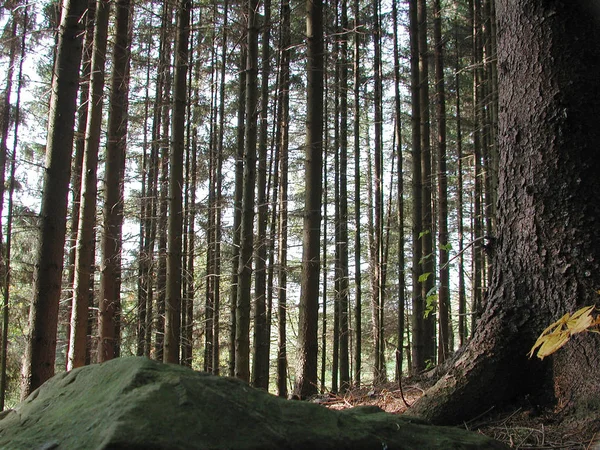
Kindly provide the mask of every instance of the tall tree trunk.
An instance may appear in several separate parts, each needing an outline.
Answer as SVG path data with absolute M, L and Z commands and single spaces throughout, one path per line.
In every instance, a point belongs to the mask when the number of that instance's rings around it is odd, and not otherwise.
M 277 292 L 278 304 L 278 346 L 277 369 L 277 394 L 282 397 L 287 397 L 287 368 L 288 362 L 287 351 L 287 257 L 288 223 L 288 157 L 289 135 L 289 98 L 290 76 L 290 43 L 291 39 L 290 20 L 290 0 L 283 0 L 281 4 L 281 56 L 279 76 L 278 138 L 276 143 L 279 147 L 280 183 L 281 188 L 279 194 L 279 224 L 278 233 L 279 237 L 278 254 L 279 267 L 278 272 L 278 288 Z
M 483 233 L 482 229 L 483 215 L 481 204 L 483 191 L 482 184 L 481 149 L 482 142 L 481 133 L 482 120 L 481 116 L 482 106 L 481 81 L 482 77 L 481 54 L 480 11 L 480 0 L 470 0 L 470 23 L 472 31 L 472 56 L 473 78 L 473 118 L 474 122 L 473 135 L 474 182 L 473 199 L 473 215 L 472 213 L 474 243 L 472 253 L 473 278 L 471 334 L 475 332 L 477 322 L 482 311 L 483 283 L 483 268 L 484 264 L 482 247 Z
M 105 176 L 104 209 L 104 226 L 101 242 L 101 252 L 102 256 L 100 286 L 98 361 L 102 362 L 119 356 L 121 259 L 124 192 L 123 192 L 127 127 L 131 36 L 130 31 L 132 5 L 129 0 L 119 0 L 116 5 L 115 40 L 113 48 L 113 57 L 107 138 Z
M 79 222 L 76 247 L 75 270 L 71 316 L 70 334 L 68 353 L 67 370 L 83 366 L 86 360 L 88 318 L 90 289 L 90 277 L 95 260 L 95 235 L 97 191 L 97 170 L 103 107 L 103 96 L 105 80 L 105 66 L 110 8 L 110 3 L 106 0 L 98 0 L 95 10 L 95 22 L 93 52 L 92 54 L 88 119 L 86 129 L 83 166 L 81 177 L 82 181 Z
M 384 352 L 384 344 L 381 338 L 381 329 L 383 325 L 381 321 L 381 315 L 384 299 L 384 286 L 382 285 L 383 227 L 384 206 L 383 201 L 383 108 L 382 103 L 383 89 L 382 70 L 380 10 L 379 0 L 373 0 L 374 33 L 374 64 L 373 68 L 374 76 L 374 165 L 373 181 L 374 223 L 371 251 L 372 303 L 373 337 L 375 344 L 374 381 L 379 384 L 385 379 L 383 358 Z
M 401 101 L 400 85 L 401 81 L 400 72 L 399 30 L 397 4 L 393 1 L 392 6 L 393 34 L 394 62 L 395 124 L 395 136 L 396 144 L 395 151 L 398 159 L 397 202 L 398 258 L 398 310 L 397 333 L 397 344 L 395 358 L 395 380 L 400 382 L 403 370 L 404 344 L 405 302 L 405 292 L 406 288 L 405 271 L 404 202 L 404 187 L 402 142 Z
M 85 133 L 87 124 L 89 91 L 94 29 L 95 25 L 94 21 L 96 4 L 96 0 L 88 0 L 88 7 L 85 17 L 85 30 L 81 68 L 79 96 L 79 104 L 77 110 L 77 130 L 75 134 L 74 152 L 72 161 L 70 190 L 72 195 L 70 215 L 68 227 L 68 249 L 66 265 L 67 270 L 66 285 L 70 288 L 63 293 L 63 299 L 67 307 L 67 329 L 65 334 L 70 338 L 70 325 L 72 290 L 75 272 L 76 243 L 79 223 L 83 157 L 85 141 Z M 59 318 L 61 313 L 59 304 Z
M 421 232 L 422 248 L 421 261 L 422 267 L 421 292 L 424 311 L 423 345 L 425 362 L 431 364 L 435 363 L 436 357 L 435 347 L 436 335 L 435 321 L 436 299 L 433 293 L 435 286 L 435 254 L 433 249 L 434 221 L 432 206 L 432 164 L 430 134 L 429 69 L 429 53 L 427 33 L 427 0 L 418 0 L 417 5 L 419 57 L 419 80 L 420 86 L 419 93 L 421 106 L 420 111 L 421 166 L 422 196 L 422 227 Z
M 214 270 L 216 275 L 214 285 L 214 290 L 215 294 L 213 318 L 214 325 L 213 330 L 213 351 L 212 358 L 213 374 L 220 375 L 220 311 L 221 295 L 220 291 L 221 267 L 222 212 L 223 204 L 222 181 L 222 171 L 224 148 L 225 112 L 225 81 L 227 57 L 227 47 L 228 35 L 227 30 L 229 5 L 227 0 L 223 3 L 223 28 L 221 62 L 219 104 L 219 124 L 216 169 L 216 196 L 215 201 L 217 209 L 215 216 L 215 227 Z
M 246 116 L 244 144 L 244 165 L 240 251 L 238 271 L 238 282 L 236 316 L 236 341 L 235 376 L 246 381 L 250 381 L 250 342 L 249 338 L 250 322 L 252 262 L 254 238 L 254 220 L 257 140 L 257 109 L 258 33 L 257 0 L 248 0 L 247 18 L 247 34 L 248 49 L 246 67 Z
M 444 67 L 444 43 L 442 39 L 441 14 L 441 0 L 434 0 L 434 44 L 436 100 L 437 142 L 438 209 L 438 235 L 439 261 L 438 306 L 439 315 L 438 334 L 438 363 L 444 362 L 450 351 L 450 295 L 449 288 L 450 276 L 449 263 L 448 208 L 446 149 L 446 117 Z
M 362 370 L 362 286 L 361 263 L 361 195 L 360 182 L 361 178 L 360 157 L 360 119 L 361 67 L 360 62 L 361 34 L 359 18 L 360 10 L 359 1 L 355 0 L 353 5 L 354 19 L 354 57 L 353 68 L 354 76 L 353 80 L 354 100 L 354 125 L 353 129 L 354 135 L 354 205 L 355 241 L 354 245 L 355 279 L 355 303 L 354 308 L 355 322 L 354 375 L 354 384 L 360 387 Z
M 13 142 L 12 155 L 10 162 L 6 224 L 6 245 L 3 253 L 0 257 L 4 258 L 4 267 L 5 271 L 2 275 L 2 297 L 3 301 L 2 310 L 2 323 L 0 375 L 0 411 L 4 411 L 7 385 L 8 330 L 9 326 L 9 312 L 11 277 L 11 257 L 12 235 L 13 213 L 13 201 L 15 186 L 16 158 L 19 134 L 19 126 L 21 119 L 21 96 L 23 85 L 23 73 L 26 51 L 26 39 L 28 36 L 28 31 L 27 27 L 29 18 L 29 13 L 27 5 L 23 10 L 22 21 L 22 34 L 20 42 L 21 47 L 18 74 L 15 107 Z M 13 36 L 16 40 L 16 27 Z M 10 63 L 15 63 L 14 58 Z M 7 96 L 10 89 L 10 87 L 7 91 Z M 15 16 L 12 20 L 16 20 Z
M 424 318 L 424 301 L 421 290 L 421 277 L 423 270 L 421 262 L 422 254 L 422 244 L 421 235 L 423 227 L 422 198 L 421 149 L 421 132 L 420 125 L 421 119 L 419 54 L 417 4 L 417 0 L 409 0 L 409 29 L 411 76 L 411 103 L 412 171 L 412 246 L 413 250 L 412 267 L 412 362 L 411 372 L 417 373 L 425 367 Z
M 449 371 L 413 408 L 413 412 L 439 423 L 462 422 L 491 407 L 531 394 L 534 402 L 548 401 L 551 396 L 564 413 L 575 410 L 583 417 L 598 421 L 598 411 L 591 406 L 600 395 L 600 339 L 593 333 L 578 335 L 555 355 L 542 362 L 526 357 L 537 336 L 551 321 L 584 305 L 599 305 L 597 290 L 600 271 L 600 234 L 597 224 L 600 217 L 600 203 L 589 200 L 600 198 L 600 160 L 597 156 L 597 146 L 600 136 L 597 120 L 600 109 L 600 49 L 595 43 L 600 40 L 600 19 L 595 1 L 541 3 L 534 0 L 501 1 L 497 3 L 498 27 L 500 156 L 498 230 L 493 266 L 493 282 L 474 336 Z
M 321 0 L 307 0 L 306 5 L 307 20 L 306 25 L 308 71 L 307 78 L 307 103 L 305 161 L 305 197 L 303 232 L 303 247 L 299 320 L 299 343 L 297 376 L 295 392 L 299 397 L 304 398 L 316 393 L 317 377 L 317 356 L 318 350 L 317 331 L 320 258 L 319 253 L 322 190 L 323 108 L 323 71 L 324 67 L 323 44 L 323 6 Z
M 345 392 L 350 386 L 349 337 L 349 275 L 348 264 L 349 260 L 348 235 L 348 193 L 347 189 L 348 127 L 348 107 L 347 103 L 348 91 L 348 42 L 347 33 L 349 32 L 347 10 L 347 0 L 341 0 L 341 29 L 340 56 L 341 60 L 340 75 L 340 135 L 339 172 L 339 224 L 339 230 L 338 253 L 339 261 L 338 288 L 340 320 L 340 363 L 339 367 L 340 373 L 340 391 Z
M 261 56 L 261 69 L 260 120 L 258 150 L 257 190 L 257 243 L 255 253 L 255 265 L 254 272 L 255 276 L 254 317 L 254 351 L 252 381 L 253 386 L 267 390 L 269 382 L 269 369 L 270 337 L 268 333 L 268 321 L 266 303 L 267 226 L 268 211 L 267 192 L 267 159 L 269 86 L 270 66 L 270 44 L 271 0 L 265 0 L 263 7 L 264 11 Z
M 463 164 L 462 112 L 460 73 L 459 55 L 457 50 L 455 70 L 456 132 L 457 170 L 456 194 L 457 210 L 456 214 L 458 241 L 458 290 L 458 328 L 459 346 L 462 347 L 466 342 L 468 336 L 467 317 L 467 306 L 464 263 L 464 224 L 463 219 L 464 215 Z M 458 48 L 458 36 L 456 36 L 456 45 Z
M 234 214 L 233 223 L 232 252 L 232 268 L 230 302 L 230 309 L 229 370 L 229 376 L 235 376 L 237 318 L 237 293 L 239 286 L 239 275 L 238 275 L 240 255 L 241 231 L 243 191 L 244 151 L 245 129 L 246 81 L 247 74 L 245 70 L 247 55 L 247 49 L 243 45 L 240 52 L 238 95 L 237 123 L 235 167 Z
M 169 205 L 168 228 L 166 297 L 165 335 L 163 361 L 171 363 L 179 364 L 180 354 L 182 264 L 182 245 L 183 223 L 182 193 L 183 179 L 183 158 L 185 146 L 185 118 L 187 98 L 187 71 L 188 65 L 191 0 L 181 0 L 178 10 L 177 37 L 175 45 L 175 59 L 172 124 L 172 136 L 170 150 Z
M 59 31 L 57 52 L 53 75 L 48 126 L 45 167 L 40 218 L 40 244 L 35 257 L 33 295 L 29 316 L 29 327 L 21 379 L 21 395 L 23 399 L 54 374 L 58 309 L 60 299 L 66 226 L 67 199 L 74 132 L 76 101 L 82 52 L 83 24 L 81 17 L 87 5 L 86 0 L 64 0 Z

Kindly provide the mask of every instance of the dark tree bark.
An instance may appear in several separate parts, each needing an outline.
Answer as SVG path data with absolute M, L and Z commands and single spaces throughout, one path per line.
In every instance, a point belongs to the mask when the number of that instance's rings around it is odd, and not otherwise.
M 339 362 L 341 392 L 345 392 L 350 386 L 349 332 L 349 280 L 348 209 L 347 173 L 348 167 L 348 74 L 348 28 L 347 0 L 341 0 L 341 16 L 340 69 L 340 135 L 339 172 L 339 221 L 336 225 L 339 230 L 339 238 L 337 242 L 339 271 L 337 275 L 339 289 L 338 289 L 340 321 Z
M 600 12 L 595 1 L 541 3 L 534 0 L 499 0 L 497 4 L 498 29 L 499 127 L 500 171 L 499 175 L 498 232 L 495 248 L 492 283 L 477 330 L 464 352 L 457 356 L 449 372 L 414 405 L 413 412 L 439 423 L 462 422 L 489 408 L 526 394 L 541 394 L 535 401 L 554 400 L 564 412 L 577 409 L 579 415 L 597 419 L 598 413 L 592 405 L 600 395 L 600 339 L 593 333 L 579 335 L 557 353 L 543 362 L 527 358 L 527 353 L 543 329 L 566 312 L 599 302 L 597 293 L 600 270 L 600 201 L 600 160 L 597 156 L 597 143 L 600 139 L 598 120 L 600 112 L 600 49 L 596 44 L 600 39 Z
M 420 128 L 421 114 L 419 74 L 419 53 L 417 7 L 417 0 L 409 0 L 409 31 L 411 76 L 410 80 L 411 94 L 411 128 L 412 184 L 411 188 L 412 194 L 412 316 L 412 363 L 411 372 L 419 372 L 425 367 L 424 329 L 424 307 L 420 284 L 420 277 L 422 273 L 421 257 L 422 253 L 422 241 L 419 237 L 423 227 L 422 198 L 421 158 L 421 132 Z
M 395 381 L 401 381 L 403 366 L 404 344 L 405 300 L 405 292 L 406 286 L 405 269 L 404 202 L 404 187 L 402 141 L 401 102 L 400 83 L 401 85 L 400 68 L 399 35 L 398 11 L 396 2 L 392 2 L 394 64 L 394 86 L 395 100 L 394 104 L 395 122 L 395 138 L 396 142 L 395 149 L 398 161 L 397 200 L 398 257 L 398 310 L 397 333 L 397 345 L 395 355 Z
M 88 6 L 85 16 L 85 31 L 81 67 L 79 97 L 79 104 L 77 110 L 77 126 L 72 163 L 70 189 L 71 193 L 71 207 L 68 228 L 68 250 L 66 263 L 67 275 L 66 286 L 72 288 L 75 275 L 76 244 L 79 221 L 83 158 L 88 111 L 88 103 L 94 30 L 95 26 L 94 20 L 96 4 L 96 0 L 88 0 Z M 71 300 L 73 293 L 71 288 L 62 292 L 67 308 L 67 317 L 70 319 Z M 66 334 L 70 340 L 70 321 L 68 319 Z M 59 305 L 59 318 L 61 313 Z
M 450 335 L 451 330 L 450 323 L 450 297 L 449 286 L 450 280 L 448 234 L 448 206 L 446 148 L 446 108 L 444 70 L 444 42 L 442 38 L 442 25 L 441 4 L 440 0 L 434 0 L 434 46 L 436 99 L 437 147 L 438 209 L 437 213 L 438 219 L 439 274 L 438 293 L 438 309 L 439 313 L 438 336 L 438 363 L 442 363 L 448 357 L 450 349 Z
M 20 60 L 18 65 L 17 86 L 16 93 L 12 156 L 10 162 L 6 222 L 6 244 L 3 256 L 3 270 L 1 283 L 3 304 L 2 309 L 2 319 L 0 375 L 0 411 L 4 410 L 5 404 L 7 380 L 8 335 L 10 303 L 11 268 L 12 227 L 13 223 L 13 202 L 15 187 L 16 158 L 19 135 L 19 126 L 21 119 L 21 97 L 24 81 L 23 75 L 26 50 L 26 40 L 29 36 L 27 27 L 29 18 L 29 12 L 26 6 L 22 12 L 22 35 L 20 41 Z M 16 39 L 16 33 L 13 33 L 12 37 Z
M 231 319 L 230 328 L 229 363 L 228 373 L 231 377 L 235 376 L 235 369 L 236 353 L 235 349 L 237 324 L 237 294 L 239 279 L 238 273 L 240 253 L 242 210 L 244 157 L 245 121 L 244 115 L 245 111 L 246 71 L 242 69 L 246 66 L 247 53 L 246 47 L 242 46 L 240 53 L 238 95 L 236 146 L 235 167 L 234 211 L 233 224 L 232 249 L 232 267 L 230 301 L 230 315 Z
M 102 362 L 119 356 L 121 261 L 124 192 L 123 190 L 128 119 L 128 103 L 131 36 L 130 29 L 132 6 L 129 0 L 119 0 L 116 5 L 115 38 L 113 49 L 113 70 L 110 87 L 111 91 L 107 135 L 104 204 L 103 214 L 104 218 L 104 226 L 101 242 L 101 252 L 102 256 L 100 286 L 99 313 L 98 326 L 99 330 L 98 361 Z
M 288 176 L 289 116 L 290 58 L 290 44 L 291 40 L 290 19 L 290 0 L 284 0 L 281 4 L 281 51 L 279 77 L 278 100 L 278 137 L 277 141 L 279 157 L 279 171 L 280 177 L 278 233 L 279 237 L 278 256 L 278 279 L 279 283 L 277 291 L 278 305 L 277 311 L 278 325 L 277 381 L 277 395 L 287 398 L 287 367 L 288 363 L 287 350 L 287 335 L 286 331 L 287 319 L 287 253 L 288 231 Z
M 83 168 L 81 176 L 82 181 L 76 255 L 75 260 L 75 274 L 73 282 L 73 292 L 68 353 L 67 370 L 83 366 L 86 360 L 88 317 L 90 292 L 92 268 L 95 258 L 95 239 L 97 188 L 97 171 L 102 119 L 103 99 L 103 94 L 105 82 L 105 66 L 110 8 L 110 3 L 105 0 L 98 0 L 95 11 L 95 19 L 94 40 L 91 66 L 89 101 L 84 151 Z
M 373 61 L 374 83 L 374 145 L 373 154 L 374 158 L 373 187 L 374 218 L 373 231 L 370 244 L 371 250 L 371 293 L 373 336 L 375 347 L 374 352 L 375 354 L 373 372 L 375 383 L 382 383 L 386 378 L 384 366 L 384 352 L 382 312 L 384 303 L 385 291 L 383 284 L 383 219 L 384 214 L 383 195 L 383 101 L 383 83 L 381 45 L 381 33 L 380 0 L 373 0 L 373 39 L 374 57 Z
M 318 342 L 317 338 L 320 259 L 319 252 L 322 189 L 323 137 L 323 71 L 324 67 L 323 44 L 323 5 L 321 0 L 307 0 L 306 5 L 307 20 L 306 25 L 308 70 L 307 79 L 307 103 L 305 161 L 305 197 L 303 235 L 303 246 L 299 324 L 299 343 L 297 376 L 295 394 L 303 399 L 317 392 L 317 364 Z
M 191 5 L 191 0 L 181 0 L 178 11 L 177 36 L 175 47 L 176 60 L 175 64 L 174 81 L 172 125 L 172 135 L 170 151 L 169 204 L 167 259 L 165 334 L 163 361 L 171 363 L 179 363 L 180 351 L 182 272 L 182 250 L 183 216 L 182 197 L 185 138 L 185 118 L 187 98 L 187 78 L 189 46 L 189 29 Z
M 29 316 L 29 328 L 22 371 L 21 386 L 21 397 L 24 398 L 54 374 L 58 309 L 60 299 L 66 226 L 67 201 L 74 132 L 76 102 L 82 51 L 83 28 L 84 22 L 81 17 L 87 5 L 86 0 L 67 0 L 64 5 L 63 14 L 59 28 L 57 54 L 54 67 L 50 105 L 46 151 L 46 157 L 40 218 L 40 242 L 35 259 L 33 295 Z
M 362 286 L 361 263 L 361 209 L 360 182 L 361 178 L 360 157 L 360 116 L 361 70 L 360 66 L 361 34 L 360 23 L 358 18 L 360 11 L 359 0 L 354 0 L 353 4 L 354 20 L 354 41 L 353 70 L 354 74 L 353 81 L 354 105 L 353 111 L 354 125 L 353 129 L 354 135 L 354 209 L 355 235 L 354 249 L 355 271 L 355 276 L 354 280 L 355 286 L 354 325 L 355 323 L 354 372 L 354 384 L 359 387 L 361 382 L 362 350 Z
M 264 25 L 262 30 L 261 59 L 260 123 L 259 130 L 257 180 L 257 231 L 254 273 L 255 277 L 254 316 L 254 353 L 252 373 L 252 386 L 267 390 L 269 382 L 269 365 L 270 343 L 266 301 L 267 249 L 267 231 L 268 205 L 267 198 L 267 174 L 268 114 L 270 63 L 270 44 L 271 0 L 265 0 L 263 5 L 264 15 Z
M 421 106 L 420 111 L 421 164 L 422 200 L 422 228 L 420 232 L 420 238 L 422 242 L 422 251 L 420 263 L 422 267 L 421 293 L 424 310 L 423 327 L 423 340 L 424 362 L 431 364 L 435 362 L 436 358 L 435 346 L 436 336 L 435 320 L 437 311 L 435 297 L 432 293 L 435 287 L 435 255 L 433 247 L 434 223 L 432 200 L 432 168 L 430 124 L 429 73 L 429 51 L 427 27 L 427 0 L 417 0 L 418 37 L 419 63 L 419 93 Z
M 247 13 L 247 40 L 248 48 L 246 66 L 246 81 L 245 96 L 246 115 L 244 145 L 244 160 L 242 202 L 241 231 L 236 309 L 235 366 L 235 376 L 246 381 L 250 381 L 250 337 L 252 261 L 254 240 L 254 219 L 256 171 L 257 135 L 257 120 L 258 116 L 257 103 L 258 91 L 257 87 L 258 71 L 258 19 L 257 14 L 258 0 L 248 0 Z
M 459 346 L 461 347 L 465 344 L 468 335 L 466 314 L 467 308 L 465 279 L 464 266 L 464 235 L 463 210 L 464 206 L 463 183 L 463 152 L 461 95 L 460 70 L 459 57 L 457 51 L 455 69 L 455 86 L 456 108 L 455 112 L 456 124 L 457 179 L 456 184 L 456 214 L 458 241 L 458 264 L 457 268 L 458 272 L 458 328 Z M 456 44 L 458 47 L 458 36 L 456 36 Z

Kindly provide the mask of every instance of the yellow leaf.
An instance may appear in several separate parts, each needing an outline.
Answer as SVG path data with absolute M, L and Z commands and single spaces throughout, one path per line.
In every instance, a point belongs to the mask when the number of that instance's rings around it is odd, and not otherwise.
M 594 320 L 590 313 L 594 310 L 594 306 L 590 306 L 581 309 L 574 313 L 570 320 L 568 320 L 567 327 L 571 335 L 579 333 L 584 331 L 589 328 L 593 324 Z
M 542 344 L 537 353 L 537 356 L 541 359 L 553 353 L 563 346 L 568 342 L 569 338 L 569 333 L 563 331 L 558 333 L 546 336 L 547 338 L 543 344 Z
M 529 353 L 529 357 L 532 357 L 538 347 L 537 356 L 541 359 L 553 353 L 561 347 L 566 344 L 572 335 L 586 331 L 596 331 L 591 329 L 591 327 L 600 326 L 600 316 L 594 318 L 591 314 L 595 308 L 594 306 L 588 306 L 578 310 L 572 316 L 568 313 L 564 315 L 558 320 L 546 328 L 539 337 Z

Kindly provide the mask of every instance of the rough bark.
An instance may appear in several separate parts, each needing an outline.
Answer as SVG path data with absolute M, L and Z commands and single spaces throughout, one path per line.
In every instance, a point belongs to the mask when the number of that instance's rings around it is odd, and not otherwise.
M 92 267 L 94 263 L 95 249 L 95 235 L 97 192 L 97 172 L 103 105 L 103 95 L 105 80 L 105 66 L 110 5 L 107 0 L 98 0 L 95 11 L 95 22 L 93 50 L 91 67 L 89 101 L 84 151 L 83 168 L 81 176 L 82 184 L 81 189 L 79 223 L 76 243 L 77 247 L 75 262 L 75 268 L 68 353 L 67 370 L 83 366 L 86 359 L 88 319 L 89 303 Z
M 288 363 L 287 350 L 287 334 L 286 330 L 287 318 L 287 253 L 288 231 L 288 182 L 289 114 L 290 102 L 289 96 L 290 78 L 290 44 L 291 40 L 290 21 L 290 0 L 284 0 L 281 4 L 281 52 L 279 76 L 278 109 L 278 132 L 277 141 L 279 157 L 279 173 L 280 178 L 278 236 L 279 241 L 278 250 L 278 277 L 279 283 L 277 291 L 278 305 L 277 311 L 278 325 L 277 380 L 277 395 L 287 398 L 287 367 Z
M 189 29 L 191 5 L 191 0 L 182 0 L 179 6 L 176 47 L 175 45 L 176 59 L 174 78 L 172 129 L 172 135 L 170 151 L 169 204 L 167 258 L 165 335 L 163 361 L 171 363 L 179 363 L 180 353 L 181 332 L 182 276 L 182 251 L 183 217 L 182 193 L 185 140 L 185 120 L 187 97 L 187 73 L 189 48 Z
M 269 383 L 269 366 L 270 340 L 268 324 L 266 297 L 267 251 L 268 244 L 267 233 L 268 205 L 267 198 L 267 160 L 269 83 L 270 71 L 270 26 L 266 25 L 262 29 L 261 66 L 260 117 L 258 152 L 257 181 L 257 243 L 255 253 L 255 265 L 254 272 L 255 276 L 254 317 L 254 354 L 252 374 L 252 380 L 253 386 L 267 390 Z M 265 0 L 263 7 L 265 24 L 270 24 L 271 18 L 271 0 Z
M 492 283 L 476 333 L 464 351 L 455 360 L 451 369 L 414 407 L 412 412 L 439 423 L 460 422 L 494 406 L 527 394 L 541 394 L 540 400 L 555 400 L 558 408 L 597 418 L 597 400 L 600 394 L 600 357 L 598 336 L 591 333 L 580 335 L 548 360 L 527 359 L 527 352 L 540 332 L 553 320 L 584 305 L 599 304 L 597 292 L 600 270 L 600 233 L 597 225 L 600 213 L 600 184 L 597 148 L 600 132 L 597 121 L 600 110 L 600 50 L 596 44 L 600 38 L 600 13 L 594 1 L 541 3 L 534 0 L 497 1 L 498 26 L 500 157 L 498 223 Z
M 103 214 L 104 218 L 104 226 L 101 242 L 101 255 L 102 253 L 98 326 L 99 330 L 98 355 L 99 363 L 119 356 L 121 260 L 124 191 L 123 190 L 128 119 L 127 120 L 128 106 L 130 54 L 131 41 L 130 24 L 132 6 L 129 0 L 119 0 L 116 5 L 115 38 L 113 49 L 113 70 L 110 87 L 111 93 L 107 134 L 104 202 Z
M 300 303 L 299 308 L 299 343 L 297 376 L 295 394 L 302 398 L 316 393 L 317 375 L 317 357 L 318 349 L 317 332 L 320 260 L 319 249 L 321 214 L 323 146 L 323 67 L 323 5 L 321 0 L 307 0 L 306 5 L 307 22 L 306 28 L 308 69 L 307 78 L 307 103 L 305 161 L 305 197 L 303 235 L 303 248 Z
M 355 327 L 354 334 L 355 338 L 354 353 L 354 384 L 360 387 L 361 379 L 362 353 L 362 286 L 361 263 L 361 189 L 360 182 L 361 178 L 360 157 L 360 101 L 361 85 L 360 81 L 361 77 L 360 62 L 361 52 L 361 36 L 360 23 L 358 19 L 360 9 L 358 0 L 353 0 L 354 26 L 353 82 L 354 104 L 353 119 L 354 125 L 353 129 L 354 135 L 354 222 L 355 226 L 354 247 L 355 272 L 354 279 L 355 288 L 354 321 Z
M 257 139 L 257 126 L 258 112 L 257 108 L 258 50 L 258 19 L 257 14 L 258 0 L 248 0 L 247 13 L 247 40 L 248 48 L 246 64 L 246 81 L 245 96 L 246 116 L 244 143 L 244 160 L 240 247 L 236 309 L 235 364 L 235 376 L 246 381 L 250 381 L 250 329 L 252 262 L 254 239 L 254 221 Z
M 74 132 L 75 114 L 80 64 L 82 55 L 83 23 L 81 17 L 88 3 L 84 0 L 65 0 L 63 7 L 51 94 L 46 151 L 46 157 L 40 218 L 40 235 L 41 241 L 35 257 L 33 296 L 29 316 L 29 328 L 21 380 L 21 395 L 23 399 L 54 374 L 58 309 L 60 299 L 66 226 L 67 199 Z

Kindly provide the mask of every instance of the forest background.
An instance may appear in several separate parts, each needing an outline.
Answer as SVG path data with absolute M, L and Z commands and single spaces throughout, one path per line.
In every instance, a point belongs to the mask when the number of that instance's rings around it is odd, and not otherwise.
M 2 11 L 2 157 L 0 162 L 3 245 L 3 315 L 2 400 L 9 406 L 30 390 L 54 372 L 119 356 L 142 355 L 238 377 L 282 395 L 345 391 L 348 387 L 394 379 L 441 364 L 473 334 L 491 272 L 487 264 L 494 245 L 497 174 L 497 87 L 494 1 L 332 1 L 307 17 L 322 17 L 307 40 L 304 2 L 148 2 L 72 0 L 63 4 L 64 17 L 57 2 L 5 2 Z M 51 161 L 52 117 L 51 83 L 57 81 L 55 66 L 79 83 L 78 97 L 73 96 L 73 144 L 62 144 L 66 170 L 53 172 L 65 178 L 70 191 L 52 201 L 42 200 L 42 189 L 49 189 L 43 160 Z M 38 237 L 52 212 L 64 222 L 67 239 Z M 60 62 L 60 42 L 70 31 L 75 51 L 83 49 L 81 61 Z M 44 325 L 44 351 L 32 354 L 30 336 L 38 321 Z M 59 283 L 45 290 L 35 273 L 59 273 Z M 318 139 L 307 140 L 315 115 L 323 118 L 324 128 Z M 302 360 L 307 353 L 318 355 L 318 370 Z M 40 268 L 38 254 L 49 251 L 45 261 L 52 270 Z M 323 102 L 311 100 L 309 94 L 322 88 Z M 320 65 L 321 80 L 310 78 L 314 64 Z M 68 128 L 68 115 L 58 114 L 58 121 Z M 40 238 L 56 245 L 45 250 Z

